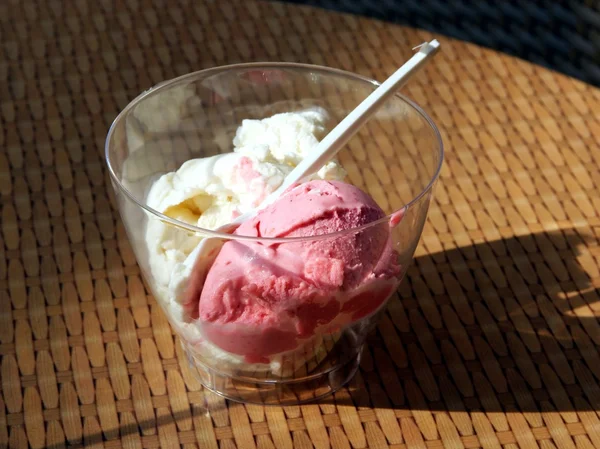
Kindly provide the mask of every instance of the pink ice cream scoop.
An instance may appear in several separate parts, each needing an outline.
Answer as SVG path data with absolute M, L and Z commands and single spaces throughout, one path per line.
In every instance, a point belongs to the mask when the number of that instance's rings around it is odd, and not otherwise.
M 382 305 L 397 286 L 400 269 L 392 245 L 389 222 L 385 220 L 377 224 L 331 237 L 267 244 L 263 242 L 232 240 L 224 244 L 208 274 L 200 296 L 197 311 L 200 324 L 206 338 L 226 351 L 244 356 L 248 363 L 268 362 L 268 356 L 294 349 L 316 335 L 330 333 L 374 312 Z M 385 214 L 371 197 L 355 186 L 341 182 L 320 180 L 305 183 L 290 189 L 274 203 L 262 210 L 252 219 L 239 226 L 235 233 L 239 235 L 276 238 L 313 237 L 361 227 L 383 218 Z

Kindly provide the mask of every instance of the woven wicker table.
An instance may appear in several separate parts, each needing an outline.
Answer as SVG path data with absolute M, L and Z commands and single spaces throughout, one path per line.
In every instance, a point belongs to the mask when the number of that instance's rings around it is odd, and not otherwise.
M 443 52 L 404 91 L 428 111 L 442 130 L 448 156 L 414 266 L 365 352 L 360 371 L 352 385 L 318 404 L 279 408 L 229 403 L 203 390 L 188 369 L 164 316 L 146 289 L 116 211 L 102 156 L 105 135 L 112 118 L 138 93 L 156 83 L 201 68 L 242 61 L 275 60 L 304 62 L 338 67 L 382 80 L 410 55 L 412 47 L 431 37 L 428 33 L 374 21 L 302 7 L 252 1 L 223 2 L 150 0 L 44 1 L 0 1 L 0 199 L 2 207 L 0 242 L 0 352 L 1 358 L 0 447 L 58 448 L 72 445 L 117 448 L 334 448 L 582 448 L 600 447 L 600 264 L 600 149 L 600 91 L 566 77 L 495 52 L 443 38 Z

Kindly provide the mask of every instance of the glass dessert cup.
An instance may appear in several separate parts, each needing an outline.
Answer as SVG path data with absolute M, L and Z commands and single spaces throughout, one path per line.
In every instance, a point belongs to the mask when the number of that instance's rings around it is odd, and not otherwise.
M 178 214 L 155 210 L 146 204 L 149 191 L 162 175 L 177 170 L 187 161 L 231 152 L 236 131 L 245 119 L 262 119 L 284 112 L 321 108 L 327 113 L 321 138 L 378 86 L 377 82 L 349 73 L 324 67 L 287 63 L 254 63 L 219 67 L 190 74 L 162 83 L 138 96 L 116 118 L 106 138 L 106 158 L 122 220 L 146 283 L 177 334 L 194 372 L 205 387 L 231 400 L 264 404 L 294 404 L 313 401 L 339 389 L 352 378 L 359 366 L 361 352 L 368 334 L 373 331 L 389 300 L 399 300 L 394 294 L 411 261 L 421 234 L 444 156 L 440 133 L 425 112 L 403 95 L 396 95 L 358 132 L 336 157 L 345 172 L 344 180 L 370 195 L 383 211 L 384 216 L 365 225 L 329 233 L 276 238 L 258 236 L 221 234 L 178 219 Z M 197 314 L 198 305 L 182 306 L 188 278 L 172 266 L 174 258 L 187 257 L 203 237 L 221 237 L 229 248 L 242 248 L 239 260 L 252 260 L 252 270 L 272 272 L 276 283 L 285 266 L 273 267 L 275 261 L 248 255 L 247 248 L 261 247 L 297 254 L 299 248 L 353 248 L 362 266 L 371 267 L 373 273 L 354 283 L 334 284 L 331 302 L 313 308 L 273 306 L 274 299 L 262 291 L 254 300 L 264 308 L 276 310 L 263 324 L 257 317 L 241 324 Z M 156 238 L 167 239 L 172 249 L 156 251 Z M 320 277 L 330 269 L 313 264 Z M 303 302 L 290 293 L 289 302 L 297 305 Z

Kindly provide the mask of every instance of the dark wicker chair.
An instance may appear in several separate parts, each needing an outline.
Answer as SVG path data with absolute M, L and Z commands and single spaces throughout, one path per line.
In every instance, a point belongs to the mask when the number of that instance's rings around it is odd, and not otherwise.
M 301 3 L 381 19 L 428 30 L 502 51 L 567 74 L 593 84 L 600 86 L 600 0 L 404 0 L 289 0 L 294 3 Z

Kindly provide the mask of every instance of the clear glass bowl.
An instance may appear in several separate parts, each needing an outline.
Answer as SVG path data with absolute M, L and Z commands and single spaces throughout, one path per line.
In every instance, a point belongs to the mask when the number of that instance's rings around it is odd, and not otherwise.
M 285 63 L 254 63 L 219 67 L 194 73 L 162 83 L 138 96 L 115 120 L 107 136 L 106 157 L 121 216 L 145 280 L 180 338 L 194 372 L 205 387 L 232 400 L 265 404 L 291 404 L 312 401 L 335 391 L 350 380 L 358 368 L 361 351 L 368 333 L 372 331 L 407 269 L 419 240 L 443 159 L 442 141 L 436 126 L 421 108 L 405 97 L 396 94 L 350 141 L 336 156 L 348 175 L 343 180 L 369 193 L 388 216 L 364 227 L 316 237 L 283 238 L 275 242 L 265 238 L 220 234 L 166 216 L 148 206 L 146 200 L 149 189 L 161 175 L 176 170 L 187 160 L 231 152 L 236 130 L 244 119 L 262 119 L 278 113 L 321 107 L 328 112 L 327 130 L 331 129 L 378 86 L 377 82 L 350 73 L 323 67 Z M 182 291 L 169 288 L 173 273 L 153 263 L 156 229 L 189 252 L 203 236 L 217 236 L 237 245 L 272 245 L 293 251 L 305 244 L 350 245 L 377 235 L 388 235 L 386 244 L 371 246 L 365 264 L 375 264 L 385 250 L 393 250 L 394 272 L 374 282 L 336 292 L 337 302 L 349 305 L 332 318 L 318 320 L 312 332 L 295 335 L 295 346 L 291 348 L 279 331 L 266 331 L 259 325 L 240 326 L 185 319 L 181 304 Z M 301 314 L 313 319 L 318 310 L 285 310 L 283 320 L 302 320 Z M 267 357 L 248 356 L 244 351 L 256 351 L 257 345 L 271 345 L 271 351 Z M 265 270 L 270 261 L 262 260 Z

